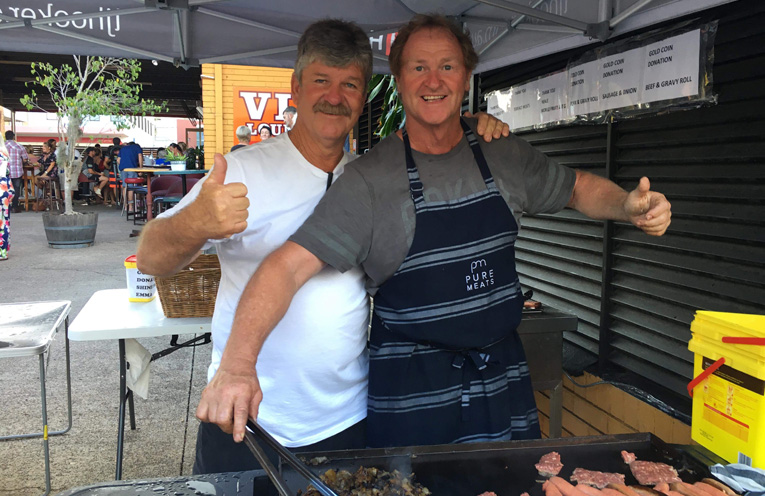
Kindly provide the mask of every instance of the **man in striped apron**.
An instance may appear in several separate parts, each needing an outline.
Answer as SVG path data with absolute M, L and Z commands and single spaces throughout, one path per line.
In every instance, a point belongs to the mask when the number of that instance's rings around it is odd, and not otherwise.
M 360 265 L 366 274 L 366 287 L 376 300 L 370 340 L 370 368 L 367 434 L 370 447 L 532 438 L 540 435 L 527 364 L 516 330 L 521 318 L 522 299 L 514 261 L 514 246 L 521 213 L 557 212 L 568 205 L 594 218 L 628 221 L 652 235 L 662 235 L 670 223 L 670 205 L 662 194 L 651 191 L 646 177 L 630 194 L 606 179 L 557 165 L 515 136 L 480 145 L 474 135 L 475 121 L 460 119 L 460 109 L 477 57 L 468 37 L 442 16 L 417 16 L 399 31 L 391 50 L 390 62 L 406 112 L 406 128 L 382 141 L 371 152 L 350 164 L 291 239 L 265 259 L 243 292 L 217 375 L 204 391 L 199 409 L 215 412 L 214 421 L 240 441 L 246 416 L 257 417 L 260 387 L 251 369 L 265 340 L 286 309 L 295 291 L 327 264 L 343 272 Z

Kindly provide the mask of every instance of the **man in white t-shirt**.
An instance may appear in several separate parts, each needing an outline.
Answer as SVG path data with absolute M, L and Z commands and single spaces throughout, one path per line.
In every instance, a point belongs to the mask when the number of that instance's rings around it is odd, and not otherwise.
M 215 245 L 221 263 L 222 275 L 212 323 L 213 339 L 212 362 L 208 371 L 209 387 L 222 381 L 230 384 L 232 377 L 221 378 L 217 370 L 223 354 L 231 353 L 226 344 L 240 297 L 253 273 L 271 251 L 282 244 L 305 220 L 334 181 L 353 157 L 342 150 L 345 138 L 358 119 L 366 98 L 366 87 L 372 71 L 372 55 L 367 36 L 357 25 L 328 19 L 311 25 L 301 37 L 291 90 L 301 117 L 292 130 L 261 143 L 234 151 L 226 156 L 216 155 L 214 168 L 178 205 L 144 227 L 137 253 L 139 269 L 148 274 L 171 275 L 194 259 L 201 250 Z M 366 348 L 369 307 L 361 270 L 342 273 L 330 268 L 317 275 L 303 287 L 258 354 L 256 368 L 263 394 L 257 421 L 283 445 L 301 451 L 366 448 L 364 422 L 367 412 L 368 357 Z M 240 439 L 232 440 L 228 412 L 200 409 L 195 474 L 241 470 L 259 466 Z M 485 134 L 497 137 L 510 131 L 484 118 Z M 249 405 L 230 405 L 234 408 L 248 410 Z

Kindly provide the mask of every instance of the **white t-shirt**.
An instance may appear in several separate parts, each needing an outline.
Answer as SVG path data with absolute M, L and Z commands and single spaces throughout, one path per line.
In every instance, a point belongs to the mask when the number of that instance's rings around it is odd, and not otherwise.
M 306 283 L 296 294 L 285 316 L 266 340 L 258 359 L 257 370 L 263 397 L 257 421 L 281 443 L 289 447 L 307 446 L 333 436 L 365 418 L 367 409 L 368 357 L 366 347 L 369 309 L 362 271 L 358 268 L 342 274 L 329 265 Z M 271 139 L 228 153 L 226 183 L 243 182 L 247 187 L 250 204 L 247 230 L 224 240 L 209 241 L 204 248 L 215 245 L 221 263 L 222 275 L 212 322 L 213 346 L 212 361 L 208 371 L 208 381 L 212 379 L 219 365 L 241 294 L 250 278 L 265 257 L 284 243 L 312 212 L 315 206 L 325 193 L 328 175 L 308 162 L 293 145 L 286 132 Z M 198 182 L 176 207 L 159 216 L 171 215 L 194 201 L 205 179 Z M 346 154 L 333 172 L 334 179 L 340 175 L 351 156 Z

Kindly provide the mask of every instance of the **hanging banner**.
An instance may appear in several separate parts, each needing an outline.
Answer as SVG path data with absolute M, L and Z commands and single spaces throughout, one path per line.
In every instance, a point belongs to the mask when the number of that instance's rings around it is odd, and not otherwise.
M 711 92 L 711 71 L 713 60 L 713 48 L 717 22 L 672 36 L 663 36 L 652 33 L 593 50 L 578 60 L 570 62 L 568 68 L 564 71 L 539 78 L 507 89 L 490 92 L 486 96 L 489 106 L 489 113 L 504 121 L 514 130 L 540 127 L 573 120 L 605 120 L 607 115 L 624 117 L 659 108 L 677 105 L 699 104 L 716 101 Z M 642 42 L 643 46 L 634 47 Z

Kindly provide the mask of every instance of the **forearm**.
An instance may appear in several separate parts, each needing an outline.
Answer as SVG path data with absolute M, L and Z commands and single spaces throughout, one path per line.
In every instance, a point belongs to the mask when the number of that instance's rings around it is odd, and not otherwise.
M 593 174 L 576 170 L 576 181 L 571 198 L 567 206 L 576 210 L 593 219 L 623 221 L 630 221 L 624 207 L 628 192 L 609 180 Z
M 168 276 L 176 273 L 196 258 L 207 239 L 199 237 L 199 229 L 194 227 L 188 207 L 170 217 L 155 219 L 145 225 L 140 236 L 137 253 L 137 262 L 139 270 L 144 273 L 159 276 Z
M 229 338 L 221 360 L 221 367 L 225 366 L 228 370 L 253 371 L 258 355 L 268 335 L 284 316 L 295 294 L 306 281 L 321 270 L 324 264 L 301 246 L 288 242 L 265 259 L 248 283 L 239 302 Z

